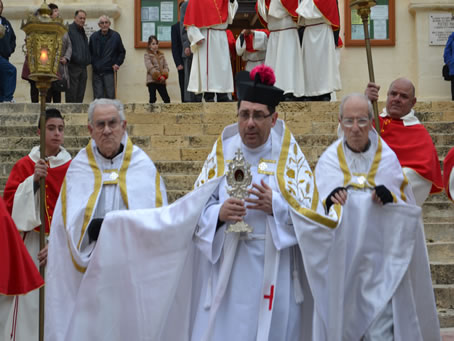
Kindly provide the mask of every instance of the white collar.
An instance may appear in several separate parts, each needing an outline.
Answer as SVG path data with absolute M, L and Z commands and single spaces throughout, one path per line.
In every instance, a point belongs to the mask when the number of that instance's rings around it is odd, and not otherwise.
M 421 124 L 421 123 L 417 117 L 416 117 L 413 109 L 411 109 L 409 113 L 404 116 L 403 116 L 399 119 L 402 120 L 405 127 L 406 126 L 411 126 L 419 124 Z M 390 117 L 387 112 L 385 107 L 380 115 L 382 117 Z

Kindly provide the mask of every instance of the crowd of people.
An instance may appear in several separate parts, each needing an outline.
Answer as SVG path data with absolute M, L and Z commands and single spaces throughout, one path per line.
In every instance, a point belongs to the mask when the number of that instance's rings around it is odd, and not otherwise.
M 247 71 L 260 64 L 265 64 L 275 69 L 277 85 L 283 89 L 284 100 L 330 100 L 332 93 L 341 89 L 338 48 L 343 45 L 338 35 L 339 21 L 338 3 L 334 0 L 327 1 L 311 0 L 282 2 L 274 0 L 270 3 L 258 1 L 257 12 L 265 28 L 255 30 L 243 29 L 236 39 L 228 27 L 232 22 L 239 7 L 236 1 L 222 0 L 219 7 L 213 1 L 203 0 L 193 1 L 187 0 L 180 3 L 180 20 L 171 27 L 172 54 L 177 71 L 182 102 L 199 102 L 203 99 L 208 102 L 231 101 L 234 91 L 232 62 L 240 55 Z M 80 9 L 75 12 L 73 22 L 64 36 L 58 73 L 58 80 L 54 81 L 47 95 L 46 102 L 61 103 L 61 93 L 65 92 L 65 103 L 83 103 L 87 80 L 87 66 L 92 65 L 93 98 L 117 98 L 117 73 L 125 59 L 126 52 L 119 33 L 111 29 L 111 19 L 103 14 L 98 20 L 99 30 L 93 33 L 88 40 L 84 27 L 87 16 L 86 10 Z M 152 49 L 152 39 L 158 44 L 157 37 L 149 36 L 145 57 L 146 83 L 150 95 L 149 102 L 154 104 L 156 89 L 160 94 L 165 104 L 171 102 L 165 87 L 169 69 L 163 53 Z M 16 86 L 16 67 L 7 61 L 17 46 L 13 28 L 6 18 L 0 16 L 4 29 L 4 36 L 0 38 L 0 69 L 5 76 L 0 83 L 0 102 L 12 102 Z M 33 103 L 39 102 L 39 95 L 34 81 L 29 78 L 30 72 L 26 57 L 21 76 L 30 83 L 30 98 Z M 50 2 L 51 18 L 59 17 L 59 7 Z
M 87 66 L 92 64 L 92 85 L 94 98 L 116 98 L 116 75 L 124 61 L 126 52 L 119 33 L 110 28 L 111 22 L 109 17 L 105 15 L 100 16 L 98 20 L 99 30 L 93 33 L 88 41 L 84 27 L 87 15 L 85 10 L 77 10 L 74 15 L 74 21 L 69 25 L 68 32 L 62 37 L 62 46 L 57 76 L 57 80 L 53 81 L 47 93 L 46 102 L 61 103 L 61 95 L 64 91 L 66 103 L 83 103 L 88 76 L 87 71 Z M 0 23 L 4 28 L 3 37 L 0 33 L 0 71 L 2 75 L 0 82 L 0 102 L 14 102 L 14 94 L 16 87 L 16 67 L 9 62 L 9 57 L 14 53 L 16 46 L 16 38 L 13 28 L 7 19 L 1 15 L 3 11 L 3 4 L 0 0 Z M 30 72 L 27 58 L 26 56 L 23 66 L 21 78 L 30 83 L 30 96 L 32 103 L 37 103 L 39 99 L 39 93 L 34 80 L 29 78 Z M 52 2 L 47 5 L 51 11 L 50 18 L 54 19 L 60 16 L 58 6 Z M 37 11 L 34 15 L 40 15 Z
M 46 160 L 39 159 L 39 147 L 35 147 L 13 167 L 4 191 L 6 210 L 10 234 L 20 232 L 28 252 L 11 247 L 7 259 L 19 259 L 28 265 L 28 270 L 15 277 L 11 288 L 0 283 L 2 293 L 10 289 L 11 295 L 0 297 L 1 335 L 19 340 L 33 340 L 38 334 L 38 297 L 36 288 L 42 285 L 35 267 L 46 264 L 45 340 L 122 340 L 126 338 L 160 340 L 379 340 L 440 340 L 439 326 L 424 236 L 421 206 L 429 194 L 445 190 L 451 198 L 454 189 L 453 150 L 445 157 L 444 184 L 436 151 L 430 136 L 414 114 L 415 90 L 410 80 L 400 77 L 389 86 L 385 108 L 380 116 L 380 127 L 375 130 L 371 100 L 377 100 L 380 86 L 369 82 L 364 94 L 350 94 L 342 100 L 339 110 L 339 139 L 326 149 L 312 172 L 296 140 L 276 111 L 285 91 L 275 86 L 276 78 L 271 68 L 260 64 L 250 71 L 241 71 L 236 78 L 238 96 L 237 123 L 227 126 L 209 153 L 192 191 L 168 206 L 165 184 L 151 159 L 129 139 L 123 106 L 118 100 L 101 98 L 93 101 L 88 108 L 88 131 L 92 139 L 72 160 L 63 147 L 64 121 L 58 109 L 46 110 Z M 39 213 L 39 180 L 45 177 L 47 246 L 40 250 L 36 231 L 41 224 Z M 244 222 L 253 231 L 231 232 L 230 226 Z M 247 196 L 236 196 L 235 186 L 247 186 Z M 152 39 L 151 53 L 156 52 L 157 39 Z M 21 247 L 20 239 L 13 246 Z
M 335 51 L 311 50 L 311 45 L 317 38 L 330 43 L 324 48 L 335 49 L 335 18 L 328 21 L 318 0 L 303 1 L 296 7 L 258 0 L 258 11 L 270 31 L 243 30 L 232 47 L 243 56 L 247 69 L 236 74 L 237 122 L 226 127 L 212 147 L 191 192 L 169 205 L 164 182 L 151 158 L 129 139 L 123 103 L 115 99 L 116 72 L 124 62 L 125 51 L 118 33 L 110 29 L 110 19 L 104 15 L 99 18 L 99 30 L 88 41 L 83 30 L 86 13 L 79 9 L 66 37 L 69 53 L 61 56 L 60 78 L 69 84 L 66 102 L 84 100 L 87 65 L 93 64 L 93 88 L 96 95 L 87 112 L 89 143 L 73 159 L 63 147 L 65 123 L 59 109 L 46 109 L 45 127 L 38 124 L 38 134 L 45 130 L 45 160 L 41 159 L 39 147 L 35 147 L 12 167 L 0 205 L 0 254 L 5 261 L 0 263 L 0 340 L 37 340 L 39 328 L 38 288 L 44 284 L 36 268 L 45 265 L 45 341 L 102 340 L 293 340 L 333 341 L 340 340 L 441 340 L 424 232 L 421 207 L 429 195 L 445 190 L 450 199 L 454 196 L 454 147 L 444 159 L 443 176 L 433 140 L 412 110 L 417 101 L 415 87 L 409 79 L 399 77 L 388 86 L 386 104 L 375 127 L 371 102 L 379 99 L 380 85 L 370 82 L 363 93 L 347 94 L 340 103 L 338 139 L 321 155 L 313 172 L 294 136 L 275 108 L 285 99 L 322 100 L 339 85 L 336 77 L 323 78 L 316 87 L 304 64 L 292 67 L 292 77 L 287 77 L 290 66 L 282 64 L 283 55 L 323 54 L 327 64 L 336 62 Z M 236 0 L 222 2 L 218 17 L 199 14 L 210 13 L 215 3 L 188 1 L 181 3 L 182 21 L 172 27 L 172 35 L 181 39 L 180 51 L 174 54 L 184 101 L 225 101 L 234 87 L 231 69 L 222 77 L 210 77 L 213 64 L 230 62 L 218 49 L 230 46 L 225 31 L 237 8 Z M 150 36 L 144 59 L 151 104 L 155 101 L 157 90 L 165 103 L 170 101 L 165 85 L 170 70 L 155 36 Z M 305 22 L 301 48 L 275 49 L 278 45 L 299 39 L 297 22 Z M 11 69 L 6 51 L 0 40 L 0 71 Z M 37 230 L 43 225 L 48 236 L 47 246 L 40 250 Z M 40 191 L 45 191 L 45 222 L 39 217 Z M 301 71 L 304 83 L 292 78 Z M 275 71 L 267 65 L 267 60 L 275 61 Z M 10 25 L 1 15 L 2 26 Z M 11 42 L 15 32 L 8 30 Z

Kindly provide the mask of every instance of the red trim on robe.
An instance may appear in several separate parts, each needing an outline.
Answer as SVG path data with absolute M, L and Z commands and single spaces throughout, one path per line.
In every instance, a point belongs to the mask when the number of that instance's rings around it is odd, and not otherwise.
M 4 201 L 0 198 L 0 288 L 0 294 L 7 295 L 16 295 L 25 294 L 44 285 L 44 282 L 27 250 L 17 229 L 13 221 L 6 208 Z
M 333 26 L 333 30 L 340 27 L 340 19 L 337 1 L 335 0 L 313 0 L 315 5 L 323 15 L 331 24 Z
M 185 15 L 184 22 L 184 26 L 195 26 L 199 28 L 209 27 L 225 23 L 228 19 L 228 12 L 229 0 L 193 0 L 188 3 Z
M 428 132 L 422 124 L 408 126 L 404 126 L 403 121 L 394 119 L 387 117 L 383 118 L 380 116 L 381 136 L 389 146 L 395 153 L 402 167 L 411 168 L 424 178 L 432 183 L 431 194 L 443 191 L 443 184 L 439 159 L 433 142 Z
M 444 159 L 443 164 L 443 182 L 446 193 L 448 197 L 452 200 L 454 199 L 450 196 L 449 189 L 449 180 L 451 172 L 454 166 L 454 148 L 452 148 L 448 153 Z
M 297 0 L 280 0 L 282 5 L 292 17 L 293 18 L 297 18 L 298 16 L 298 14 L 296 12 L 297 7 L 298 9 L 299 1 Z M 269 8 L 269 6 L 266 7 Z
M 332 27 L 333 31 L 337 31 L 340 30 L 340 18 L 338 6 L 338 2 L 335 0 L 314 0 L 315 5 L 326 19 L 329 21 Z M 339 34 L 337 47 L 339 48 L 343 47 L 343 42 Z
M 4 189 L 4 195 L 3 197 L 5 201 L 6 207 L 9 213 L 12 214 L 14 200 L 14 196 L 18 187 L 25 179 L 34 174 L 35 162 L 27 155 L 18 161 L 14 166 L 10 174 Z M 46 233 L 48 234 L 50 230 L 50 224 L 53 214 L 55 205 L 57 201 L 62 184 L 67 170 L 70 164 L 70 161 L 60 166 L 52 168 L 48 168 L 48 174 L 46 178 L 46 213 L 47 217 L 46 222 Z M 39 232 L 39 226 L 34 229 Z
M 258 2 L 256 2 L 255 6 L 255 10 L 259 20 L 263 27 L 267 29 L 268 28 L 267 23 L 264 19 L 259 13 L 258 8 Z M 270 3 L 271 0 L 265 0 L 265 5 L 267 12 L 269 11 L 269 7 Z
M 250 35 L 244 35 L 244 37 L 246 45 L 246 51 L 253 53 L 253 52 L 257 52 L 257 50 L 254 50 L 253 47 L 253 43 L 254 35 L 252 34 L 248 34 Z M 259 31 L 264 32 L 269 38 L 270 32 L 268 29 L 255 29 L 252 31 Z
M 236 41 L 234 35 L 230 29 L 226 29 L 225 31 L 227 35 L 227 38 L 229 47 L 230 57 L 231 59 L 236 58 L 236 46 L 235 48 Z

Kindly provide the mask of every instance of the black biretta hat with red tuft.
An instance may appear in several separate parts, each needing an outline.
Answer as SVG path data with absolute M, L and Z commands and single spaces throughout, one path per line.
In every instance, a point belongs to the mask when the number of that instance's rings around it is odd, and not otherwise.
M 236 84 L 238 100 L 243 100 L 256 103 L 259 103 L 275 107 L 279 104 L 284 92 L 283 90 L 274 86 L 275 81 L 275 77 L 273 69 L 264 65 L 259 65 L 252 69 L 250 73 L 246 71 L 239 72 L 236 76 Z

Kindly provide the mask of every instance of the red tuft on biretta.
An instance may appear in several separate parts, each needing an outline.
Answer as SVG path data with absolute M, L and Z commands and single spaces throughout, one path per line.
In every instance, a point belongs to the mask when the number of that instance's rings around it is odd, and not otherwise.
M 261 81 L 262 84 L 273 86 L 274 85 L 276 80 L 275 77 L 273 69 L 271 67 L 264 65 L 260 65 L 253 68 L 250 73 L 250 78 L 253 82 L 255 80 L 256 74 L 259 74 Z
M 269 105 L 274 107 L 278 105 L 283 95 L 283 90 L 274 86 L 276 80 L 273 69 L 270 66 L 260 65 L 252 69 L 250 73 L 246 71 L 237 72 L 236 78 L 237 96 L 240 101 L 242 100 Z

